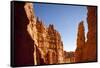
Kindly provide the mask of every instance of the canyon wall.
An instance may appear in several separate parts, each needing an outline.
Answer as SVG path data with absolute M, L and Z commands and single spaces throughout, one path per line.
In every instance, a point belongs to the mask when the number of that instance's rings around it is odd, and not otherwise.
M 12 48 L 13 50 L 11 51 L 13 55 L 11 56 L 14 57 L 11 62 L 13 63 L 12 66 L 24 66 L 37 65 L 52 64 L 69 63 L 77 62 L 90 61 L 96 61 L 97 59 L 97 54 L 96 48 L 97 42 L 97 32 L 96 9 L 95 7 L 87 7 L 88 12 L 87 15 L 88 32 L 87 35 L 87 40 L 85 43 L 85 37 L 83 21 L 79 23 L 77 38 L 77 47 L 75 52 L 68 52 L 64 51 L 63 44 L 62 40 L 61 39 L 60 33 L 56 30 L 53 24 L 49 24 L 49 26 L 45 26 L 44 22 L 37 17 L 35 15 L 34 9 L 33 5 L 34 5 L 33 3 L 17 2 L 13 2 L 11 3 L 15 6 L 13 7 L 12 8 L 12 13 L 14 20 L 12 20 L 12 39 L 12 44 L 11 42 Z M 14 33 L 14 37 L 13 35 Z
M 87 15 L 87 21 L 88 27 L 87 40 L 85 45 L 84 52 L 83 61 L 97 61 L 97 16 L 96 11 L 97 13 L 97 7 L 87 7 L 88 12 Z
M 81 24 L 80 22 L 79 27 L 81 28 L 78 28 L 78 32 L 79 34 L 80 32 L 80 37 L 78 33 L 77 37 L 77 47 L 75 53 L 75 58 L 76 56 L 75 62 L 86 62 L 97 61 L 97 16 L 96 11 L 97 13 L 96 9 L 97 11 L 97 7 L 90 6 L 92 7 L 87 7 L 88 12 L 87 13 L 87 18 L 88 30 L 87 37 L 87 41 L 84 40 L 86 39 L 84 35 L 83 25 L 83 23 L 81 27 L 80 23 Z
M 64 54 L 63 51 L 64 53 L 63 48 L 63 42 L 61 41 L 61 37 L 59 33 L 54 27 L 54 25 L 50 24 L 49 25 L 47 28 L 44 23 L 40 20 L 39 19 L 39 18 L 35 16 L 34 9 L 31 3 L 26 3 L 24 7 L 27 15 L 28 21 L 29 19 L 29 24 L 25 26 L 27 26 L 27 30 L 30 36 L 34 42 L 34 50 L 33 54 L 34 58 L 33 57 L 34 61 L 35 66 L 36 65 L 43 64 L 40 62 L 43 62 L 45 64 L 53 64 L 64 63 L 64 57 L 63 59 Z M 38 56 L 36 55 L 39 54 Z

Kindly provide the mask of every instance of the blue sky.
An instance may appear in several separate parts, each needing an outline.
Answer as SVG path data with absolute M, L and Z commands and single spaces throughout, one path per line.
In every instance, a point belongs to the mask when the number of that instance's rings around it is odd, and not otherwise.
M 50 4 L 34 3 L 33 8 L 34 6 L 35 15 L 36 17 L 40 17 L 38 18 L 43 21 L 46 26 L 46 28 L 49 24 L 53 24 L 56 30 L 59 31 L 59 32 L 61 36 L 62 42 L 63 40 L 64 50 L 69 51 L 74 51 L 76 47 L 76 43 L 77 35 L 78 24 L 82 21 L 84 21 L 85 31 L 86 34 L 88 30 L 87 27 L 87 20 L 86 22 L 87 14 L 87 10 L 86 6 L 76 6 L 68 5 L 64 5 Z

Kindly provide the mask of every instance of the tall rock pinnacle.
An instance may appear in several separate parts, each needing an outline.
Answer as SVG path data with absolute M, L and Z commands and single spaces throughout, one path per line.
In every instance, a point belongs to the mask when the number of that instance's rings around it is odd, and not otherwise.
M 76 52 L 75 57 L 76 58 L 75 61 L 77 62 L 81 62 L 83 54 L 83 50 L 85 43 L 85 35 L 83 22 L 84 21 L 80 22 L 78 28 L 77 41 L 77 46 L 76 50 L 75 54 Z

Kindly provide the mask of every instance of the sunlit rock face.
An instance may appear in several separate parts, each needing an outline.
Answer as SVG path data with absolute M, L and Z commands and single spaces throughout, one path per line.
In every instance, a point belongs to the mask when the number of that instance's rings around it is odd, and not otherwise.
M 94 7 L 87 7 L 88 12 L 87 15 L 87 21 L 88 27 L 87 40 L 84 50 L 85 51 L 84 54 L 83 60 L 86 61 L 97 61 L 97 56 L 96 52 L 97 48 L 96 50 L 97 44 L 97 19 L 96 21 L 97 17 L 96 10 L 98 8 Z
M 37 65 L 37 57 L 36 53 L 37 49 L 36 50 L 37 45 L 36 47 L 37 43 L 37 35 L 36 24 L 36 20 L 35 15 L 33 9 L 33 4 L 31 3 L 25 3 L 25 4 L 24 8 L 28 19 L 29 21 L 27 26 L 26 24 L 27 30 L 27 32 L 30 36 L 34 42 L 33 48 L 34 47 L 33 57 L 34 61 L 34 65 Z
M 49 50 L 53 52 L 53 56 L 52 57 L 55 61 L 53 61 L 54 65 L 56 63 L 63 63 L 63 44 L 61 40 L 61 38 L 59 32 L 55 30 L 53 25 L 50 24 L 48 28 L 48 33 L 47 37 L 49 46 Z M 53 57 L 54 57 L 55 58 L 53 58 Z
M 27 17 L 29 21 L 27 26 L 27 30 L 32 39 L 36 42 L 34 43 L 37 44 L 37 34 L 36 23 L 36 19 L 35 14 L 33 10 L 34 10 L 33 5 L 32 3 L 25 3 L 25 4 L 24 8 L 27 15 Z
M 57 55 L 56 46 L 57 48 L 56 43 L 56 36 L 54 26 L 50 24 L 48 28 L 47 29 L 47 34 L 48 46 L 49 46 L 48 49 L 48 55 L 49 55 L 47 59 L 50 59 L 48 63 L 50 64 L 54 64 L 57 63 Z M 52 59 L 51 60 L 51 58 L 52 58 Z M 54 60 L 55 60 L 55 61 L 54 62 Z
M 27 27 L 27 31 L 30 36 L 34 42 L 34 51 L 33 53 L 34 65 L 47 64 L 53 64 L 64 63 L 64 59 L 63 42 L 62 43 L 61 38 L 59 32 L 55 29 L 53 25 L 51 23 L 47 28 L 42 21 L 40 21 L 38 17 L 35 17 L 35 15 L 33 5 L 32 3 L 26 3 L 24 7 L 27 15 L 27 17 L 29 21 Z
M 75 62 L 82 62 L 83 53 L 83 49 L 85 44 L 85 38 L 84 27 L 83 22 L 84 21 L 80 22 L 78 28 L 77 41 L 77 47 L 75 53 Z
M 64 60 L 64 54 L 63 45 L 63 41 L 62 43 L 60 35 L 57 31 L 56 34 L 56 39 L 57 51 L 58 57 L 57 55 L 58 61 L 57 59 L 58 63 L 65 63 L 63 62 Z

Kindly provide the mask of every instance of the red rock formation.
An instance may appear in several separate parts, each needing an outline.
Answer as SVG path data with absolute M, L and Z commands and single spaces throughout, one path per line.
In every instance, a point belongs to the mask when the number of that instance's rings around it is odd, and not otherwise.
M 11 61 L 12 64 L 10 65 L 15 66 L 23 66 L 34 65 L 33 53 L 34 51 L 34 42 L 30 36 L 27 31 L 27 26 L 29 22 L 29 18 L 28 20 L 27 15 L 24 8 L 25 4 L 24 2 L 14 2 L 10 3 L 12 4 L 12 11 L 11 9 L 12 13 L 12 24 L 11 22 L 12 26 L 12 35 L 11 33 L 12 39 L 12 52 L 11 50 L 12 54 L 12 63 Z
M 42 61 L 46 64 L 52 64 L 63 63 L 63 44 L 61 40 L 61 38 L 59 32 L 55 30 L 53 25 L 50 24 L 48 28 L 46 27 L 45 26 L 41 20 L 40 22 L 39 18 L 36 18 L 34 14 L 34 10 L 31 8 L 33 8 L 32 5 L 33 4 L 27 3 L 25 7 L 26 13 L 29 20 L 29 24 L 27 26 L 27 30 L 31 37 L 33 39 L 36 46 L 33 48 L 35 48 L 34 51 L 33 56 L 34 54 L 34 59 L 33 57 L 35 65 L 41 64 L 41 59 L 42 57 Z M 37 54 L 38 52 L 39 53 L 38 55 L 40 56 L 37 56 Z
M 14 20 L 15 38 L 15 49 L 14 54 L 15 52 L 15 56 L 14 59 L 15 57 L 14 64 L 17 65 L 22 65 L 20 66 L 25 65 L 23 66 L 28 65 L 35 65 L 50 64 L 54 64 L 65 63 L 64 60 L 64 56 L 63 43 L 61 39 L 60 33 L 55 29 L 53 25 L 50 24 L 49 27 L 45 27 L 45 26 L 42 21 L 41 21 L 37 18 L 36 17 L 34 11 L 33 4 L 31 3 L 26 3 L 22 2 L 24 3 L 19 4 L 21 3 L 15 3 L 14 10 L 15 11 L 14 18 L 15 22 Z
M 68 55 L 69 55 L 69 53 L 65 51 L 64 52 L 64 63 L 70 63 L 70 59 Z
M 84 50 L 84 55 L 83 60 L 86 61 L 97 61 L 97 16 L 96 11 L 97 13 L 97 8 L 95 7 L 87 7 L 88 12 L 87 15 L 88 31 L 87 36 L 87 40 Z
M 76 59 L 75 61 L 78 62 L 86 62 L 93 61 L 97 61 L 97 18 L 96 11 L 96 7 L 87 7 L 88 13 L 87 12 L 87 17 L 88 31 L 87 36 L 87 40 L 85 43 L 84 32 L 82 32 L 83 31 L 85 30 L 82 30 L 82 31 L 80 29 L 82 29 L 83 29 L 83 27 L 82 25 L 81 28 L 78 29 L 80 30 L 80 31 L 77 31 L 80 33 L 81 37 L 78 35 L 77 46 L 75 54 L 77 55 L 75 55 Z M 83 41 L 82 39 L 83 36 Z
M 63 43 L 62 45 L 60 34 L 55 30 L 53 25 L 49 25 L 48 30 L 48 34 L 47 34 L 49 49 L 48 47 L 49 51 L 51 51 L 53 53 L 52 57 L 53 59 L 51 64 L 63 63 Z M 51 59 L 50 57 L 49 59 Z M 54 62 L 54 60 L 55 60 L 55 61 Z
M 47 30 L 48 34 L 47 34 L 48 46 L 50 47 L 48 48 L 48 53 L 51 56 L 47 58 L 52 60 L 51 61 L 47 63 L 54 64 L 57 63 L 57 60 L 56 60 L 56 54 L 57 54 L 55 49 L 56 49 L 56 37 L 55 37 L 56 35 L 55 35 L 55 29 L 54 29 L 54 26 L 52 25 L 51 24 L 49 25 L 48 30 Z M 53 56 L 54 53 L 54 56 Z M 53 58 L 53 57 L 55 57 Z M 53 59 L 55 59 L 53 60 Z M 55 60 L 55 61 L 54 60 Z
M 75 52 L 70 51 L 72 52 L 68 52 L 64 51 L 64 63 L 74 63 L 75 61 Z
M 83 49 L 85 45 L 85 37 L 84 28 L 83 21 L 79 23 L 78 29 L 77 42 L 77 47 L 75 53 L 75 62 L 81 62 L 82 60 L 83 53 Z
M 33 57 L 34 61 L 34 65 L 38 65 L 45 64 L 45 59 L 44 54 L 45 56 L 44 47 L 45 49 L 44 44 L 44 36 L 43 35 L 45 31 L 44 26 L 42 23 L 42 22 L 39 21 L 37 17 L 36 19 L 33 8 L 33 4 L 31 3 L 26 3 L 25 8 L 26 13 L 29 20 L 29 24 L 27 26 L 27 30 L 29 34 L 34 42 L 35 46 L 34 44 L 34 50 L 33 54 L 34 58 Z
M 70 56 L 70 63 L 74 63 L 75 61 L 75 52 L 71 52 L 73 51 L 69 52 Z

